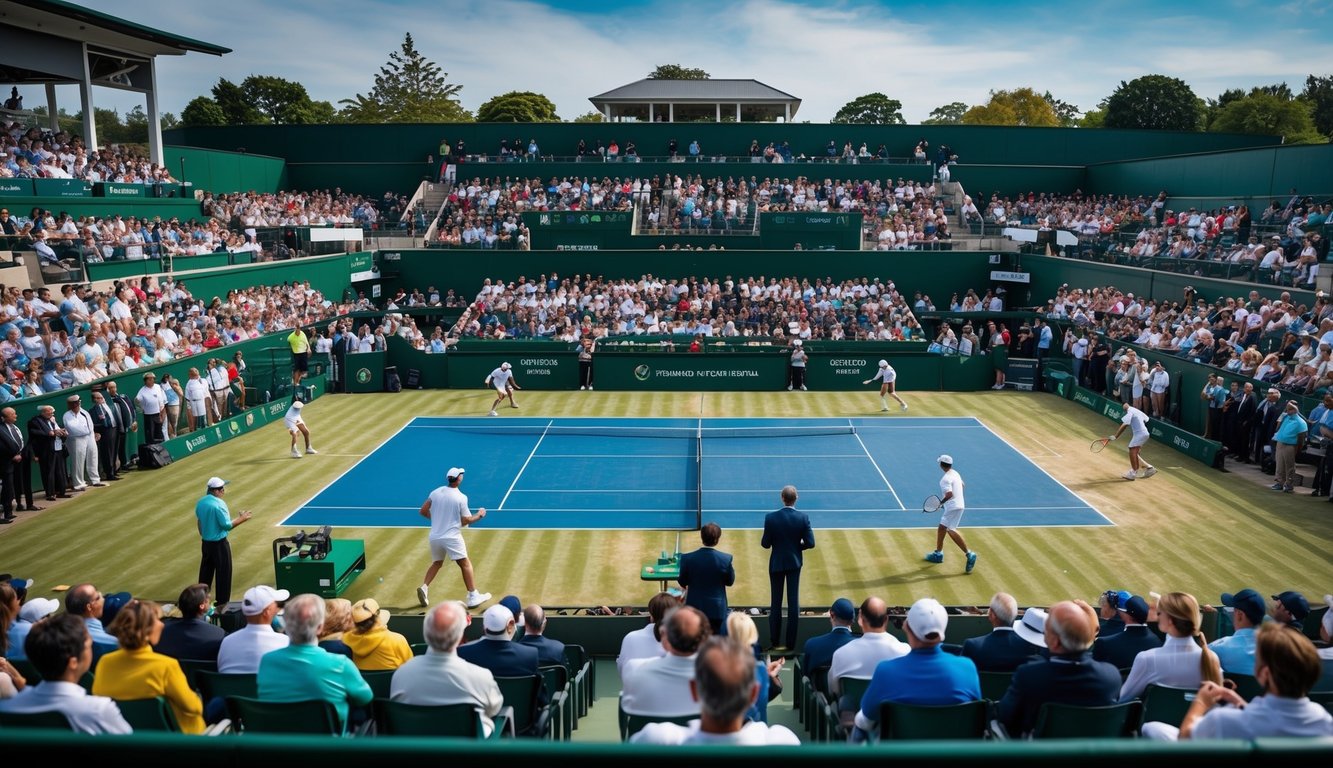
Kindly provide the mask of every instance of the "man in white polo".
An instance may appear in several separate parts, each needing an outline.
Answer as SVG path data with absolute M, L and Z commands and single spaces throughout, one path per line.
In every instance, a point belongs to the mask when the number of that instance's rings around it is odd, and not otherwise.
M 1130 470 L 1122 476 L 1127 480 L 1132 481 L 1139 477 L 1147 478 L 1157 473 L 1157 469 L 1140 458 L 1140 447 L 1148 442 L 1150 435 L 1147 425 L 1148 417 L 1144 412 L 1132 406 L 1125 406 L 1125 412 L 1120 426 L 1114 435 L 1108 438 L 1112 441 L 1117 440 L 1127 427 L 1131 430 L 1131 440 L 1128 447 Z
M 490 417 L 498 415 L 495 408 L 508 397 L 511 408 L 518 408 L 513 396 L 513 390 L 522 388 L 515 382 L 510 363 L 504 361 L 500 366 L 492 371 L 486 379 L 486 385 L 496 390 L 496 399 L 493 403 L 489 412 Z
M 491 593 L 481 593 L 476 590 L 472 565 L 468 557 L 461 529 L 486 517 L 486 508 L 479 508 L 476 514 L 470 514 L 467 497 L 459 489 L 464 473 L 462 467 L 453 467 L 446 472 L 447 485 L 435 489 L 421 507 L 420 514 L 431 521 L 429 543 L 432 561 L 426 572 L 423 582 L 416 590 L 420 606 L 428 606 L 428 588 L 447 558 L 458 563 L 467 592 L 466 601 L 467 608 L 477 607 L 491 598 Z
M 300 433 L 304 437 L 305 453 L 313 455 L 319 453 L 311 445 L 310 432 L 302 417 L 304 403 L 298 399 L 294 399 L 284 417 L 284 424 L 291 437 L 290 453 L 292 458 L 301 458 L 302 454 L 297 450 L 297 434 Z

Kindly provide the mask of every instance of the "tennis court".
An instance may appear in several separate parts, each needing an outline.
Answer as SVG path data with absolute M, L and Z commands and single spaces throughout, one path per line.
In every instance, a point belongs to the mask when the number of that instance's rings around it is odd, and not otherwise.
M 730 529 L 762 529 L 763 515 L 779 506 L 779 488 L 793 483 L 801 494 L 797 507 L 809 513 L 816 529 L 934 528 L 939 515 L 921 513 L 922 500 L 938 491 L 937 455 L 948 452 L 967 483 L 965 527 L 1101 526 L 1114 524 L 973 418 L 752 419 L 612 418 L 416 418 L 282 521 L 282 525 L 378 528 L 427 527 L 418 509 L 451 464 L 467 468 L 463 489 L 473 507 L 487 507 L 489 515 L 478 527 L 523 530 L 691 530 L 703 519 Z

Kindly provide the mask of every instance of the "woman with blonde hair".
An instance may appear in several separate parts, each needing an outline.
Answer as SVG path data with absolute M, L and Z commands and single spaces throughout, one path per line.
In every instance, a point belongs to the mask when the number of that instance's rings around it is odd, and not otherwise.
M 160 641 L 163 628 L 160 605 L 151 601 L 132 599 L 119 611 L 106 630 L 119 640 L 119 649 L 108 653 L 98 661 L 92 694 L 119 700 L 130 700 L 165 696 L 183 732 L 195 734 L 204 732 L 203 705 L 199 695 L 191 689 L 177 659 L 156 652 L 152 646 Z
M 1201 615 L 1198 603 L 1192 595 L 1180 592 L 1174 592 L 1161 596 L 1156 605 L 1157 626 L 1167 636 L 1162 647 L 1141 651 L 1135 658 L 1129 674 L 1122 687 L 1120 694 L 1120 701 L 1141 697 L 1149 684 L 1196 689 L 1204 682 L 1221 683 L 1222 677 L 1219 659 L 1216 654 L 1207 648 L 1201 629 Z
M 778 675 L 785 663 L 785 658 L 780 658 L 776 661 L 768 661 L 760 655 L 757 626 L 749 614 L 742 611 L 733 611 L 727 617 L 725 626 L 727 639 L 751 651 L 756 657 L 756 681 L 759 685 L 760 690 L 755 702 L 746 713 L 747 719 L 758 722 L 767 722 L 767 703 L 781 694 L 782 688 Z
M 326 616 L 318 634 L 318 645 L 326 651 L 344 655 L 350 658 L 354 657 L 352 650 L 343 640 L 344 633 L 354 630 L 351 616 L 352 605 L 349 600 L 342 598 L 325 599 Z

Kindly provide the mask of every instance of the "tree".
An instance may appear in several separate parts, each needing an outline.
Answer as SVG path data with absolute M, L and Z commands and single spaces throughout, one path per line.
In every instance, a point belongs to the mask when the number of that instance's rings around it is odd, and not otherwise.
M 1204 104 L 1182 80 L 1161 75 L 1147 75 L 1121 84 L 1102 104 L 1106 112 L 1104 124 L 1108 128 L 1120 128 L 1189 131 L 1201 131 L 1204 124 Z
M 560 118 L 556 113 L 555 105 L 546 96 L 533 92 L 513 91 L 493 97 L 477 109 L 476 118 L 478 122 L 521 122 L 525 123 L 546 122 L 559 122 Z
M 659 65 L 648 75 L 648 79 L 677 80 L 705 80 L 710 78 L 710 74 L 702 69 L 692 68 L 685 68 L 677 64 Z
M 273 124 L 304 124 L 332 121 L 318 119 L 321 113 L 302 84 L 273 76 L 250 75 L 239 85 L 240 91 L 249 102 Z M 332 114 L 332 108 L 329 104 L 327 112 Z
M 874 92 L 859 97 L 847 103 L 840 108 L 831 121 L 832 123 L 855 124 L 906 124 L 901 112 L 902 105 L 900 101 L 888 98 L 884 93 Z
M 1309 104 L 1303 100 L 1287 99 L 1268 91 L 1256 88 L 1250 95 L 1232 100 L 1222 109 L 1210 127 L 1210 131 L 1283 136 L 1288 144 L 1323 143 L 1327 141 L 1315 128 Z
M 1095 109 L 1085 112 L 1082 118 L 1079 122 L 1079 127 L 1090 129 L 1099 129 L 1104 127 L 1105 113 L 1105 109 Z
M 447 83 L 447 73 L 416 50 L 411 34 L 407 33 L 400 49 L 391 53 L 388 61 L 374 78 L 374 86 L 368 94 L 357 94 L 354 98 L 341 100 L 343 118 L 350 122 L 426 123 L 471 121 L 472 115 L 459 104 L 457 96 L 462 86 Z
M 1043 126 L 1060 126 L 1060 120 L 1051 104 L 1029 86 L 1012 91 L 992 91 L 990 100 L 987 104 L 970 108 L 962 117 L 961 122 L 965 124 L 978 125 Z
M 928 119 L 922 121 L 922 125 L 936 125 L 957 124 L 961 122 L 963 115 L 968 111 L 968 105 L 962 102 L 953 102 L 933 109 Z
M 1052 108 L 1056 115 L 1060 126 L 1065 127 L 1075 127 L 1079 125 L 1080 119 L 1080 111 L 1077 106 L 1055 98 L 1048 90 L 1042 96 Z
M 1333 137 L 1333 76 L 1316 77 L 1315 75 L 1309 75 L 1300 98 L 1310 104 L 1315 127 L 1322 135 Z
M 233 125 L 243 125 L 268 123 L 266 115 L 255 107 L 248 96 L 240 86 L 224 78 L 220 78 L 217 84 L 212 87 L 213 100 L 221 110 L 224 116 L 224 124 Z
M 600 123 L 605 121 L 605 117 L 602 113 L 594 111 L 590 111 L 576 117 L 570 122 L 577 123 Z
M 222 109 L 215 100 L 206 96 L 199 96 L 189 102 L 181 112 L 181 124 L 187 127 L 198 126 L 219 126 L 226 125 L 226 116 Z

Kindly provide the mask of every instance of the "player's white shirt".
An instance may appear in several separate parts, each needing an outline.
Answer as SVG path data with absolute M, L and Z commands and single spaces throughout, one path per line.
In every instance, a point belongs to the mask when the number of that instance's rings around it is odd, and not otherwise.
M 447 486 L 442 486 L 435 489 L 429 497 L 431 526 L 430 539 L 448 539 L 461 537 L 462 529 L 462 517 L 469 514 L 468 499 L 459 489 Z
M 1124 415 L 1121 421 L 1121 423 L 1129 426 L 1133 437 L 1138 438 L 1145 438 L 1149 436 L 1149 432 L 1147 427 L 1148 417 L 1144 412 L 1132 406 L 1126 406 Z
M 506 370 L 500 368 L 496 368 L 489 374 L 488 379 L 493 388 L 503 391 L 507 389 L 513 377 L 512 369 Z
M 952 490 L 953 496 L 944 501 L 943 507 L 945 511 L 952 511 L 965 509 L 963 493 L 964 483 L 958 472 L 951 468 L 942 475 L 939 482 L 940 495 L 941 499 Z
M 296 429 L 298 424 L 305 424 L 301 416 L 302 409 L 295 407 L 295 402 L 287 411 L 284 416 L 284 421 L 285 425 L 288 430 Z
M 896 371 L 891 365 L 879 369 L 876 374 L 872 377 L 871 381 L 881 380 L 885 383 L 893 383 L 896 379 Z

